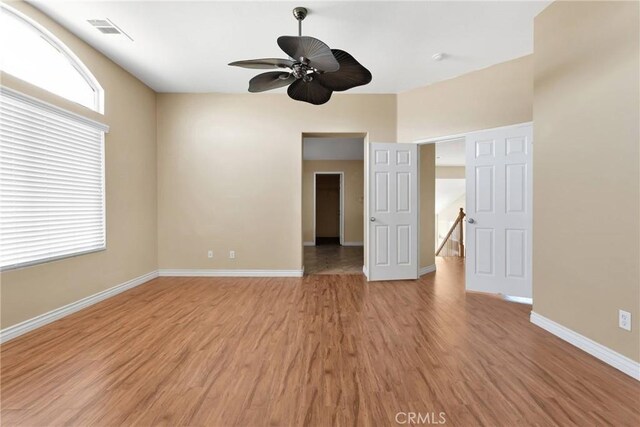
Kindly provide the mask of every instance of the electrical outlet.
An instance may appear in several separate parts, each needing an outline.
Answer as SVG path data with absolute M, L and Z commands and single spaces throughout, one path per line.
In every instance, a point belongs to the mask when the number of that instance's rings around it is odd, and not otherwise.
M 628 331 L 631 331 L 631 313 L 623 310 L 619 310 L 619 327 Z
M 229 253 L 229 259 L 235 259 L 235 251 L 231 250 Z
M 213 251 L 211 250 L 209 250 L 207 254 L 208 258 L 213 258 Z

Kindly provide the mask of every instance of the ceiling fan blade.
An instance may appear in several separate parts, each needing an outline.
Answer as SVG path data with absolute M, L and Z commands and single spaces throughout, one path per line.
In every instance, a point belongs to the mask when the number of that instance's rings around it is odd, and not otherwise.
M 277 41 L 281 49 L 297 62 L 306 57 L 312 67 L 325 72 L 334 72 L 338 70 L 340 66 L 330 49 L 325 43 L 315 38 L 307 36 L 280 36 Z
M 326 103 L 331 97 L 332 91 L 326 88 L 314 79 L 314 80 L 307 82 L 301 79 L 299 79 L 290 85 L 287 91 L 290 97 L 295 100 L 307 102 L 316 105 L 320 105 Z
M 286 86 L 297 80 L 294 76 L 286 72 L 279 72 L 268 72 L 260 74 L 252 78 L 249 83 L 249 92 L 261 92 Z
M 262 69 L 285 68 L 290 68 L 295 62 L 288 59 L 268 58 L 260 58 L 262 59 L 245 60 L 237 61 L 229 63 L 228 65 L 254 69 Z
M 331 49 L 332 53 L 340 65 L 340 69 L 335 72 L 329 72 L 317 74 L 315 78 L 318 82 L 328 89 L 335 91 L 344 91 L 357 86 L 368 84 L 372 79 L 371 73 L 347 52 L 337 49 Z

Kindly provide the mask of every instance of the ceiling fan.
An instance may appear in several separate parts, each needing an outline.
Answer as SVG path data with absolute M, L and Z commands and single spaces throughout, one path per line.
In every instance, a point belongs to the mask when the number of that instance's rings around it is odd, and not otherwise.
M 277 39 L 278 46 L 291 58 L 287 59 L 268 58 L 236 61 L 228 65 L 256 69 L 278 69 L 279 71 L 266 72 L 253 77 L 249 83 L 249 92 L 261 92 L 282 87 L 289 86 L 287 92 L 292 99 L 318 105 L 326 103 L 334 91 L 344 91 L 357 86 L 368 84 L 372 78 L 371 73 L 347 52 L 339 49 L 331 49 L 323 42 L 315 38 L 307 36 L 302 36 L 302 23 L 309 11 L 303 7 L 296 7 L 292 12 L 298 23 L 298 36 L 282 36 Z

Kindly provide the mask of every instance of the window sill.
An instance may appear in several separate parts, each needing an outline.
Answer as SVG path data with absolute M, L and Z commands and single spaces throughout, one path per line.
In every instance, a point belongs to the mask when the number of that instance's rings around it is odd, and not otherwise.
M 97 248 L 75 253 L 34 261 L 16 264 L 11 265 L 0 268 L 0 272 L 6 272 L 35 266 L 63 260 L 77 257 L 94 253 L 106 251 L 106 244 L 105 246 Z

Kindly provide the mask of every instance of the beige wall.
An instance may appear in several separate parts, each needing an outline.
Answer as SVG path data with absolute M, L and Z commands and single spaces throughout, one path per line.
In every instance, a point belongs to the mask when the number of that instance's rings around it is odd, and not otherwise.
M 436 179 L 466 179 L 465 170 L 465 166 L 436 166 Z
M 420 230 L 419 238 L 420 252 L 420 268 L 428 267 L 435 264 L 435 250 L 434 246 L 436 225 L 435 204 L 435 177 L 436 173 L 435 158 L 435 144 L 419 145 L 420 165 L 419 177 L 420 181 L 420 216 L 419 220 Z
M 640 73 L 639 44 L 639 8 L 637 2 L 554 2 L 535 19 L 534 178 L 534 240 L 533 287 L 534 311 L 618 352 L 640 362 L 640 263 L 639 78 Z M 632 333 L 618 328 L 618 308 L 632 312 Z
M 302 203 L 303 241 L 308 242 L 313 242 L 313 180 L 314 172 L 344 172 L 344 241 L 352 243 L 363 243 L 364 189 L 364 162 L 359 160 L 313 161 L 303 161 L 303 188 Z
M 292 101 L 284 94 L 158 94 L 158 217 L 159 263 L 161 268 L 275 269 L 294 270 L 302 268 L 302 133 L 337 133 L 368 132 L 370 141 L 394 141 L 396 130 L 396 95 L 348 95 L 336 94 L 328 104 L 317 106 Z M 228 250 L 236 250 L 236 260 L 228 259 Z M 214 259 L 208 259 L 205 252 L 211 248 L 214 252 Z
M 107 249 L 104 251 L 1 273 L 1 326 L 4 328 L 78 300 L 157 269 L 156 214 L 156 156 L 155 93 L 131 75 L 28 4 L 10 2 L 11 6 L 26 14 L 52 32 L 78 56 L 95 76 L 105 91 L 105 112 L 104 116 L 62 99 L 5 74 L 2 75 L 2 84 L 110 125 L 110 131 L 106 138 L 106 181 Z
M 458 134 L 470 131 L 532 121 L 533 76 L 533 56 L 527 56 L 499 64 L 452 79 L 398 94 L 398 142 L 411 142 L 420 139 Z

